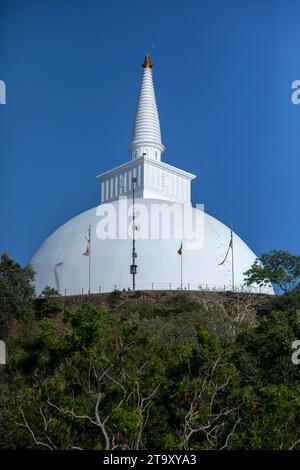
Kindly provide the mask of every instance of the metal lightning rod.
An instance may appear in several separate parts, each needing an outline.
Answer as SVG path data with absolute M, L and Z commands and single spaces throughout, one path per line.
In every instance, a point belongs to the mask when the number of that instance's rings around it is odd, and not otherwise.
M 136 285 L 135 278 L 137 271 L 136 258 L 137 256 L 135 244 L 135 232 L 136 228 L 135 223 L 135 185 L 137 181 L 137 178 L 133 177 L 135 178 L 132 178 L 132 203 L 133 207 L 132 222 L 132 231 L 133 229 L 132 238 L 132 264 L 130 267 L 130 271 L 132 275 L 132 291 L 135 292 Z

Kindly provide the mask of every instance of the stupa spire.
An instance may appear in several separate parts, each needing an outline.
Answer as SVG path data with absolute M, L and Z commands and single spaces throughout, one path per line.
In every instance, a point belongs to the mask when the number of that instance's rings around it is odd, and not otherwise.
M 144 63 L 143 63 L 142 67 L 145 68 L 152 68 L 152 65 L 149 54 L 147 53 L 145 57 Z
M 160 125 L 154 90 L 152 72 L 152 65 L 149 54 L 147 52 L 143 65 L 143 72 L 142 81 L 140 89 L 132 135 L 132 141 L 129 148 L 132 155 L 132 159 L 135 159 L 144 156 L 160 161 L 164 148 L 161 139 Z

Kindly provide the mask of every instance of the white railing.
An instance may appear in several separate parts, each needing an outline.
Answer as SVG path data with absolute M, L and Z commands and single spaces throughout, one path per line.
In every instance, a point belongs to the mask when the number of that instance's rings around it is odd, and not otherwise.
M 218 285 L 183 283 L 182 288 L 180 283 L 154 283 L 142 284 L 136 284 L 136 291 L 149 291 L 153 290 L 158 291 L 189 291 L 220 292 L 233 291 L 232 286 L 228 285 Z M 70 288 L 64 288 L 59 292 L 62 296 L 85 295 L 89 294 L 109 293 L 115 291 L 132 291 L 132 286 L 127 284 L 104 284 L 96 286 L 91 286 L 90 293 L 86 287 Z M 245 293 L 270 294 L 270 289 L 266 287 L 259 287 L 240 285 L 234 286 L 234 292 Z M 43 288 L 37 288 L 37 291 L 42 292 Z

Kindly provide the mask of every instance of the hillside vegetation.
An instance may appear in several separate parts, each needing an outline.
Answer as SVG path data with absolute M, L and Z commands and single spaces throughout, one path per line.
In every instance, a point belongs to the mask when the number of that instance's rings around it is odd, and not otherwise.
M 34 275 L 30 267 L 23 268 L 3 254 L 0 269 L 0 317 L 1 337 L 7 344 L 7 365 L 0 366 L 0 448 L 5 449 L 145 449 L 153 450 L 198 449 L 300 449 L 300 367 L 292 363 L 292 342 L 300 338 L 300 295 L 297 288 L 280 296 L 263 296 L 250 294 L 189 292 L 115 292 L 108 294 L 62 298 L 52 289 L 46 288 L 43 299 L 36 299 L 30 283 Z

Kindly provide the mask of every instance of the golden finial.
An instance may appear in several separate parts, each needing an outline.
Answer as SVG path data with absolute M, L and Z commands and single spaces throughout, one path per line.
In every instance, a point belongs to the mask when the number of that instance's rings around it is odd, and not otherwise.
M 142 67 L 145 68 L 150 68 L 150 69 L 152 68 L 152 64 L 148 53 L 147 53 L 143 64 Z

